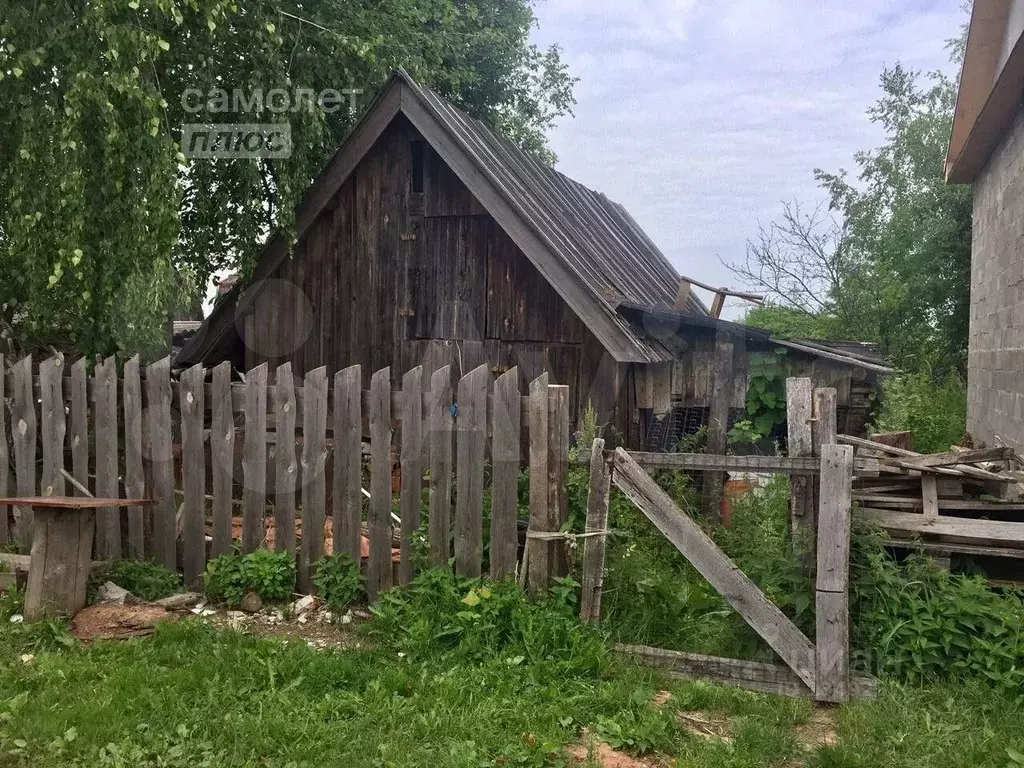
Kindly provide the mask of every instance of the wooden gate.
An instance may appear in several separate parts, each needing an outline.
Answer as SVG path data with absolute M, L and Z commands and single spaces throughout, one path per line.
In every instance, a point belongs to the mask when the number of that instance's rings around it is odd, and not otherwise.
M 611 483 L 619 488 L 780 657 L 785 666 L 719 658 L 641 646 L 619 646 L 619 650 L 679 674 L 710 679 L 760 691 L 839 702 L 872 694 L 875 685 L 870 679 L 850 677 L 848 586 L 852 483 L 856 469 L 851 447 L 835 444 L 834 434 L 817 446 L 819 456 L 749 457 L 704 454 L 668 454 L 630 453 L 621 448 L 606 453 L 602 439 L 593 441 L 587 531 L 590 535 L 585 546 L 581 617 L 590 622 L 599 616 L 608 502 Z M 710 471 L 737 471 L 786 473 L 805 481 L 798 485 L 819 488 L 816 516 L 816 643 L 812 641 L 766 596 L 648 474 L 644 467 Z M 814 400 L 834 407 L 835 397 L 823 396 Z M 817 413 L 818 422 L 836 424 L 827 414 Z M 862 462 L 859 470 L 872 471 Z M 808 407 L 805 418 L 811 417 L 812 409 Z

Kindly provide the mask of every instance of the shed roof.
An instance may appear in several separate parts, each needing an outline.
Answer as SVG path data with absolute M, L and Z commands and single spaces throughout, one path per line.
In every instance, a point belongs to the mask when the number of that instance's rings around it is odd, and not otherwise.
M 400 113 L 405 116 L 572 309 L 588 325 L 613 357 L 620 362 L 654 362 L 667 359 L 661 346 L 653 343 L 615 310 L 624 301 L 670 309 L 681 278 L 665 256 L 621 205 L 552 169 L 468 115 L 431 90 L 417 84 L 402 68 L 395 72 L 362 119 L 307 192 L 297 211 L 297 233 L 302 237 L 387 126 Z M 182 350 L 177 365 L 216 361 L 226 356 L 227 345 L 237 340 L 235 317 L 251 304 L 263 283 L 289 254 L 282 237 L 274 235 L 268 240 L 250 283 L 234 290 L 218 303 L 202 331 Z M 692 294 L 686 310 L 704 316 L 708 309 Z

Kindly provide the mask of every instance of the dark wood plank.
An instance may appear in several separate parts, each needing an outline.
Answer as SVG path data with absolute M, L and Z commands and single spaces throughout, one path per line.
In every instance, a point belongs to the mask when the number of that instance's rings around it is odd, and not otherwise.
M 296 502 L 299 468 L 296 452 L 296 399 L 291 362 L 285 362 L 276 369 L 275 412 L 275 499 L 274 506 L 275 528 L 275 550 L 295 553 L 296 536 L 295 532 Z
M 302 542 L 299 569 L 299 587 L 304 594 L 312 593 L 313 566 L 324 556 L 325 547 L 326 499 L 326 468 L 327 446 L 326 438 L 328 399 L 328 381 L 326 367 L 321 367 L 308 372 L 303 380 L 306 403 L 303 419 L 302 478 Z
M 32 358 L 28 355 L 12 367 L 11 425 L 16 474 L 16 486 L 19 496 L 32 496 L 37 494 L 36 470 L 37 430 L 38 426 L 32 380 Z M 32 533 L 33 512 L 31 508 L 14 506 L 14 539 L 24 546 L 29 546 Z
M 361 512 L 362 506 L 361 481 L 361 426 L 362 422 L 361 399 L 361 366 L 355 365 L 336 372 L 334 380 L 334 410 L 333 415 L 334 451 L 333 506 L 333 540 L 335 553 L 347 553 L 357 565 L 361 563 Z
M 235 436 L 234 415 L 231 408 L 231 365 L 229 361 L 224 361 L 214 368 L 212 384 L 212 416 L 210 436 L 210 453 L 212 465 L 212 531 L 211 556 L 216 557 L 231 551 L 232 543 L 233 485 L 234 446 Z
M 139 357 L 135 355 L 125 363 L 123 371 L 123 404 L 125 472 L 124 477 L 125 497 L 131 499 L 144 499 L 146 495 L 143 461 L 143 448 L 142 393 Z M 128 526 L 127 554 L 129 558 L 140 559 L 145 558 L 144 511 L 143 507 L 132 507 L 127 510 Z
M 489 366 L 484 364 L 469 372 L 459 381 L 457 394 L 458 410 L 455 421 L 457 458 L 456 469 L 455 568 L 459 574 L 474 577 L 481 576 L 483 549 L 482 529 L 483 517 L 483 479 L 486 444 L 486 398 L 490 377 Z
M 171 570 L 177 570 L 176 541 L 176 511 L 174 491 L 174 468 L 172 448 L 170 358 L 164 358 L 147 366 L 146 384 L 147 392 L 147 454 L 151 463 L 153 510 L 153 554 L 156 561 Z M 76 477 L 80 478 L 76 466 Z
M 530 482 L 529 494 L 530 506 L 530 522 L 529 527 L 531 531 L 550 531 L 548 506 L 550 502 L 549 481 L 549 445 L 548 374 L 544 373 L 530 383 L 528 414 Z M 549 543 L 528 539 L 524 556 L 524 565 L 530 589 L 536 595 L 543 595 L 547 593 L 553 568 L 553 559 Z
M 184 579 L 185 585 L 194 588 L 200 586 L 206 563 L 205 524 L 205 457 L 203 433 L 204 429 L 204 370 L 201 362 L 183 372 L 180 377 L 182 398 L 180 404 L 182 423 L 183 527 L 182 536 Z
M 730 659 L 642 646 L 616 644 L 614 650 L 639 660 L 650 666 L 666 670 L 673 676 L 691 679 L 700 679 L 769 694 L 803 698 L 813 698 L 814 692 L 786 666 Z M 853 698 L 862 699 L 874 698 L 878 685 L 872 678 L 856 677 L 851 679 L 851 694 Z
M 116 361 L 112 355 L 94 367 L 94 394 L 96 493 L 99 497 L 114 498 L 119 497 L 118 472 L 118 395 Z M 97 511 L 97 552 L 100 558 L 112 560 L 122 558 L 122 541 L 119 509 L 114 508 L 104 508 Z
M 596 535 L 584 540 L 583 569 L 581 584 L 580 615 L 581 621 L 591 623 L 600 621 L 606 546 L 606 535 Z M 603 533 L 607 529 L 610 497 L 611 469 L 604 455 L 605 440 L 596 437 L 592 445 L 590 457 L 590 472 L 588 498 L 588 507 L 585 533 Z
M 615 451 L 613 481 L 655 525 L 698 571 L 734 608 L 811 690 L 815 690 L 815 648 L 806 637 L 717 546 L 705 532 L 631 459 L 626 451 L 620 448 Z
M 491 514 L 490 577 L 495 580 L 515 576 L 518 543 L 517 528 L 518 496 L 518 478 L 520 457 L 521 421 L 521 409 L 518 368 L 513 367 L 495 380 L 492 422 L 492 497 Z
M 374 373 L 371 379 L 369 418 L 371 449 L 370 510 L 368 524 L 370 554 L 368 566 L 367 593 L 371 602 L 375 601 L 379 594 L 392 586 L 391 530 L 392 493 L 391 488 L 391 449 L 390 368 L 385 368 Z
M 64 463 L 64 444 L 66 432 L 66 418 L 63 393 L 63 382 L 64 360 L 63 355 L 57 355 L 41 362 L 39 372 L 41 391 L 41 436 L 43 465 L 40 485 L 42 496 L 63 496 L 65 492 Z
M 266 500 L 267 450 L 267 389 L 268 365 L 264 363 L 245 373 L 245 439 L 242 462 L 243 474 L 243 511 L 242 552 L 249 553 L 258 548 L 265 539 L 264 515 Z
M 35 510 L 33 537 L 28 579 L 25 596 L 24 616 L 28 621 L 71 616 L 86 605 L 86 586 L 90 570 L 94 512 L 90 510 L 70 512 L 38 506 Z
M 444 366 L 432 374 L 428 418 L 430 429 L 430 514 L 429 523 L 430 563 L 431 567 L 446 567 L 450 558 L 451 520 L 451 495 L 452 449 L 453 432 L 451 366 Z
M 405 406 L 402 413 L 401 452 L 401 493 L 400 497 L 401 519 L 401 560 L 399 572 L 399 585 L 407 585 L 413 576 L 411 544 L 413 536 L 418 532 L 421 522 L 422 485 L 423 477 L 423 436 L 421 431 L 423 424 L 423 366 L 417 366 L 403 375 L 402 390 Z
M 814 388 L 812 392 L 812 421 L 811 425 L 812 445 L 812 455 L 820 460 L 821 453 L 823 446 L 836 444 L 837 426 L 837 391 L 833 388 Z M 821 495 L 821 476 L 811 479 L 811 504 L 804 515 L 804 527 L 813 532 L 817 531 L 818 507 Z M 809 536 L 808 544 L 810 548 L 809 557 L 813 563 L 816 557 L 817 534 Z
M 845 445 L 827 444 L 821 446 L 820 497 L 818 515 L 816 594 L 816 700 L 842 703 L 849 698 L 850 656 L 849 639 L 848 594 L 852 499 L 853 448 Z

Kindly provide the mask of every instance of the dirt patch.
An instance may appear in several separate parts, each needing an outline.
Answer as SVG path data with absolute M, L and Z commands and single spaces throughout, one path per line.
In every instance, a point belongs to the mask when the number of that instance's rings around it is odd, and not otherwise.
M 240 611 L 219 611 L 212 613 L 201 612 L 203 620 L 219 627 L 232 629 L 257 637 L 304 642 L 310 647 L 318 650 L 359 648 L 366 644 L 354 630 L 353 616 L 335 617 L 329 611 L 322 609 L 295 617 L 286 617 L 282 610 L 270 608 L 254 614 L 247 614 Z
M 604 743 L 598 743 L 592 747 L 582 744 L 568 746 L 567 750 L 572 759 L 572 764 L 579 766 L 596 765 L 602 768 L 660 768 L 662 763 L 647 759 L 635 758 L 616 750 Z
M 796 726 L 794 730 L 797 740 L 805 749 L 812 750 L 827 746 L 834 746 L 839 740 L 835 722 L 835 716 L 836 710 L 820 707 L 815 709 L 813 715 L 806 723 Z
M 86 644 L 98 639 L 124 639 L 147 636 L 154 632 L 156 622 L 178 619 L 181 615 L 157 606 L 145 604 L 133 605 L 100 604 L 87 607 L 77 613 L 70 622 L 71 634 Z
M 733 741 L 731 719 L 726 715 L 695 710 L 678 712 L 676 716 L 679 725 L 690 733 L 701 738 L 710 739 L 715 739 L 725 742 Z

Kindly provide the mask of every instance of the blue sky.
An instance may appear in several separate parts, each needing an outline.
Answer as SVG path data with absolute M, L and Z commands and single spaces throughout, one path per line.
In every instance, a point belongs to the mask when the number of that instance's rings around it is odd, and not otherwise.
M 959 0 L 538 0 L 535 10 L 539 23 L 533 40 L 540 45 L 560 42 L 571 73 L 577 77 L 575 117 L 563 118 L 549 137 L 559 159 L 557 169 L 625 205 L 681 273 L 713 284 L 738 284 L 720 260 L 740 260 L 759 223 L 775 219 L 784 200 L 797 199 L 809 205 L 824 199 L 814 183 L 813 169 L 851 168 L 853 153 L 879 145 L 882 132 L 867 119 L 866 108 L 877 99 L 881 69 L 896 62 L 925 71 L 941 69 L 954 74 L 944 44 L 968 20 Z M 730 300 L 726 313 L 732 317 L 742 310 L 741 302 Z

